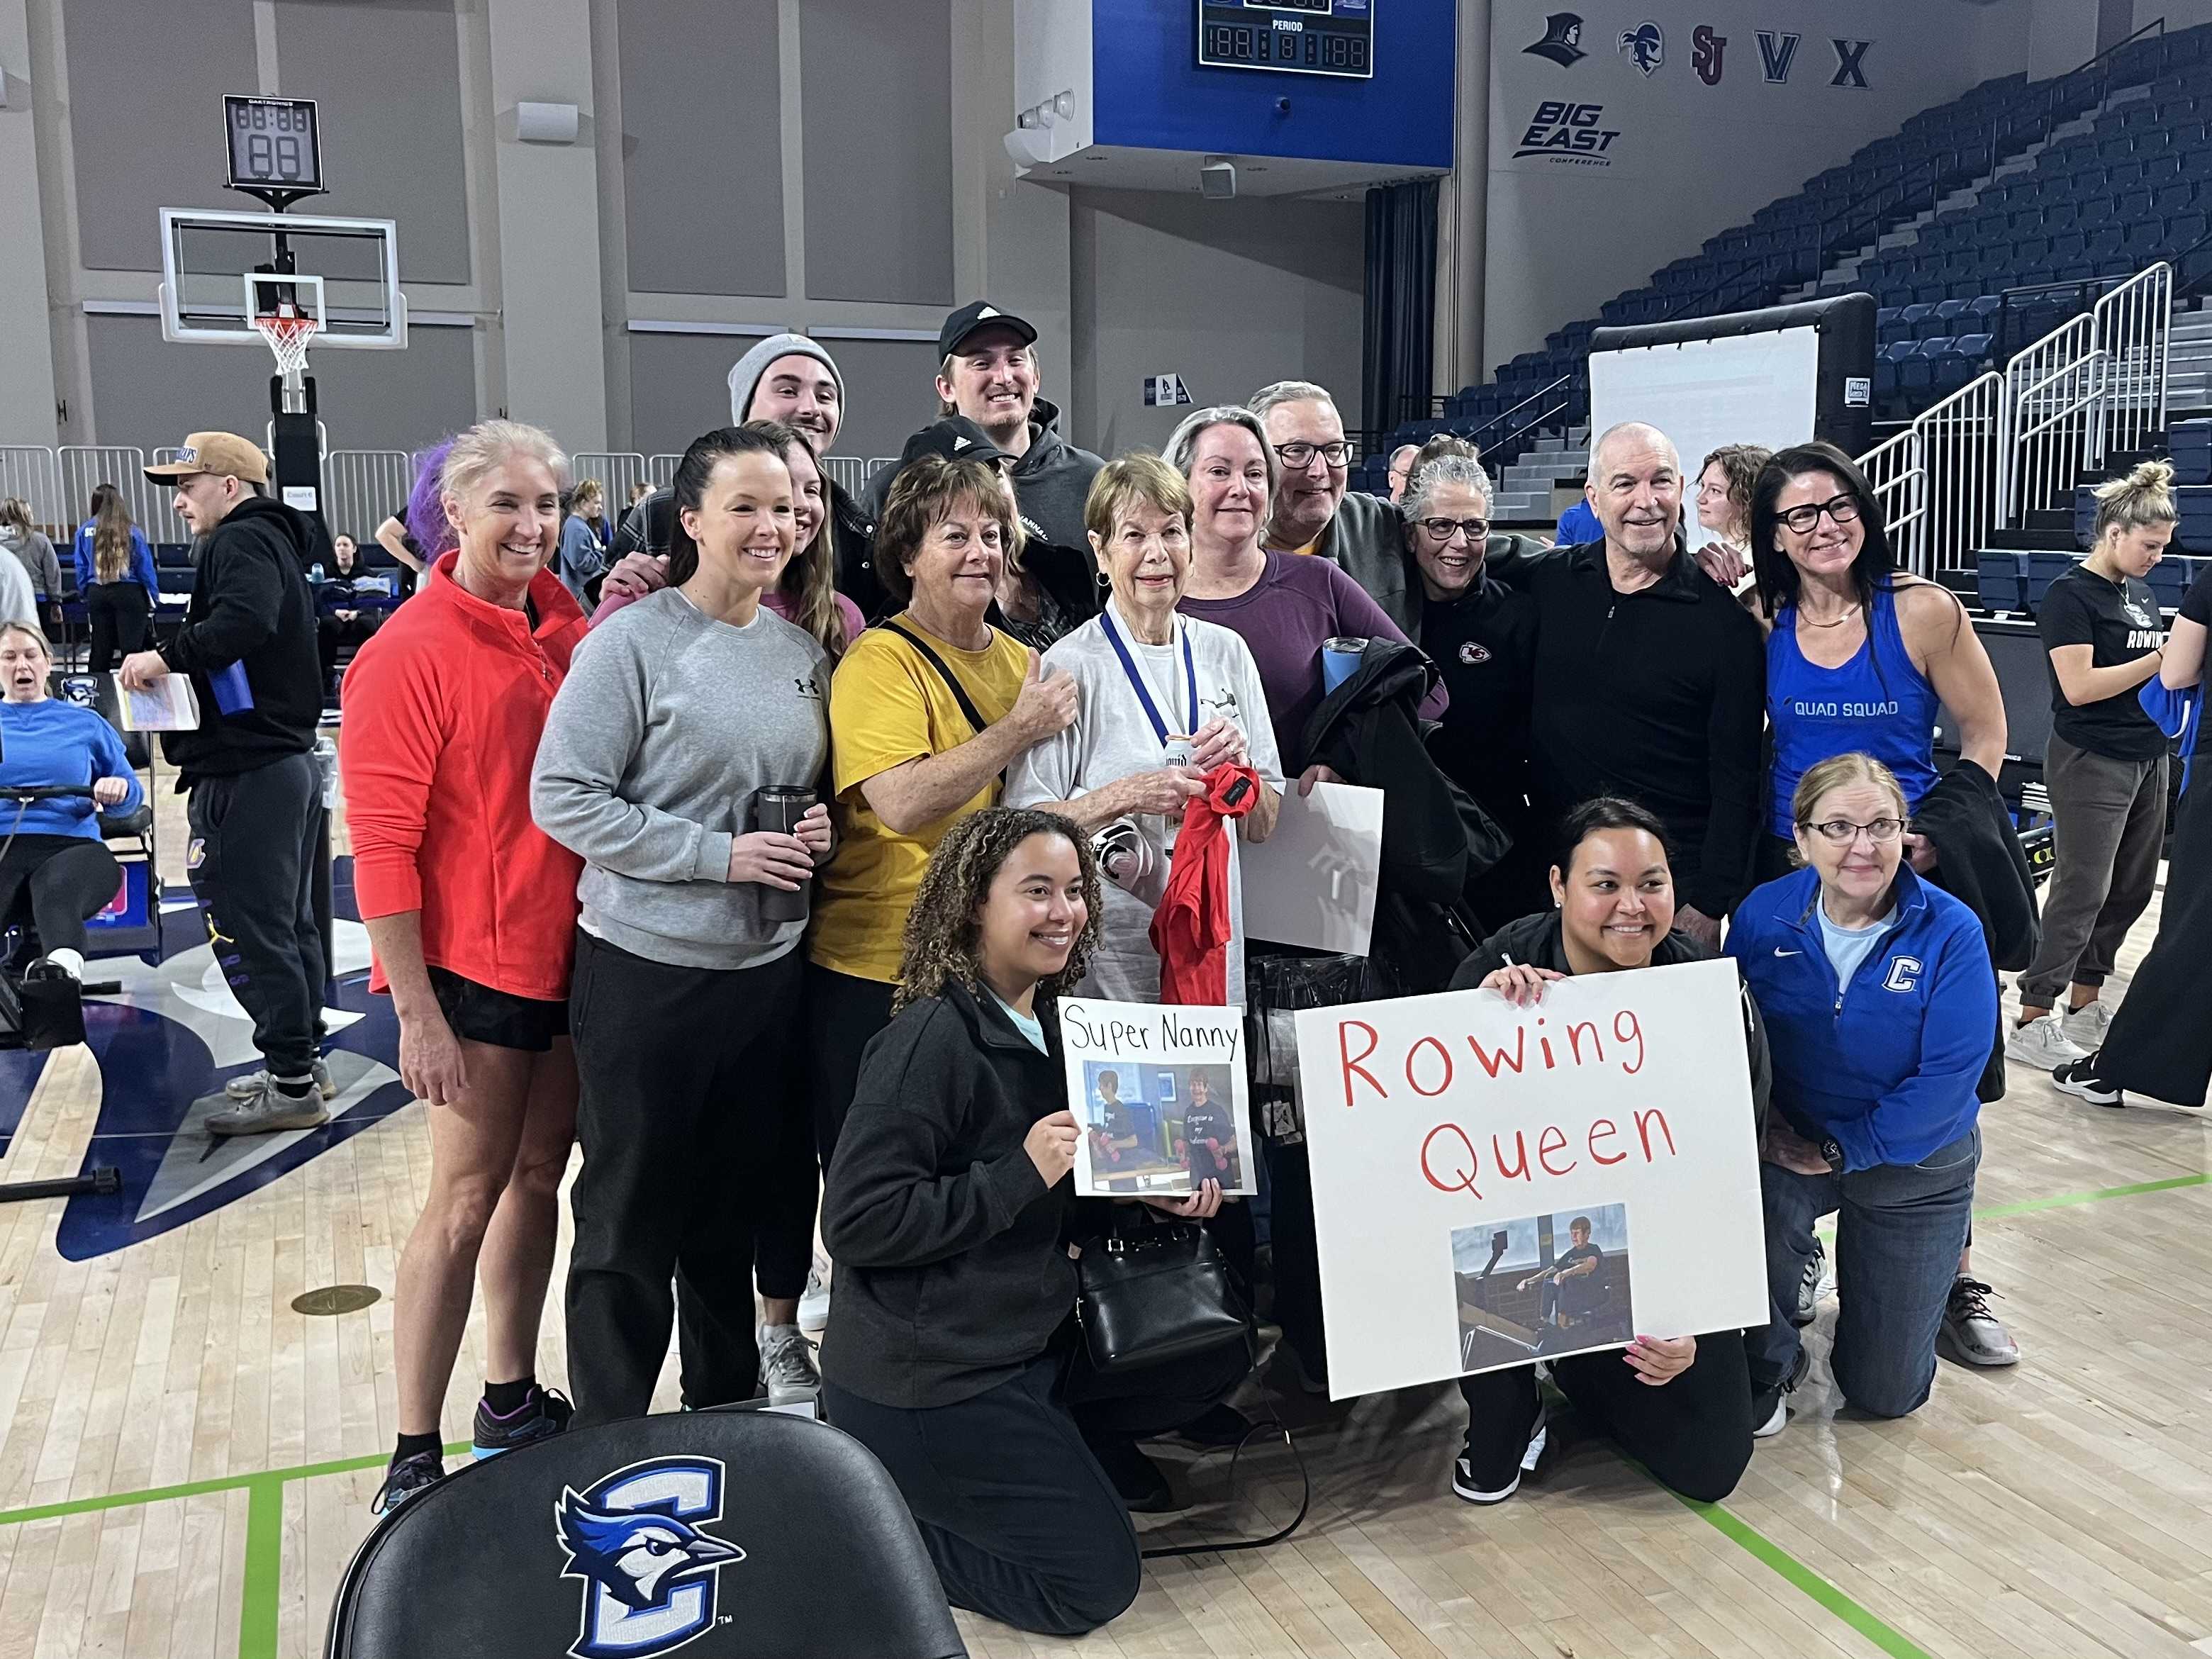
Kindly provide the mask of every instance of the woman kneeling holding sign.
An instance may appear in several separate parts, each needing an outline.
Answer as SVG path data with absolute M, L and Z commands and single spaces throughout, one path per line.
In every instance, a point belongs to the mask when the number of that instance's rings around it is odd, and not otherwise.
M 1838 1389 L 1848 1403 L 1883 1418 L 1906 1415 L 1927 1400 L 1936 1370 L 1936 1342 L 1967 1232 L 1979 1153 L 1978 1087 L 1998 1007 L 1995 976 L 1982 924 L 1963 902 L 1919 879 L 1901 858 L 1908 811 L 1898 779 L 1872 756 L 1849 752 L 1807 769 L 1794 793 L 1797 852 L 1809 867 L 1753 890 L 1735 913 L 1727 946 L 1773 1025 L 1778 1111 L 1761 1138 L 1761 1168 L 1773 1318 L 1749 1343 L 1754 1380 L 1770 1408 L 1763 1432 L 1784 1426 L 1784 1395 L 1806 1370 L 1804 1351 L 1792 1319 L 1818 1216 L 1837 1209 L 1840 1301 L 1832 1363 Z
M 1493 935 L 1460 966 L 1451 988 L 1492 989 L 1519 1006 L 1540 1002 L 1547 982 L 1577 975 L 1606 973 L 1701 960 L 1711 953 L 1672 927 L 1676 905 L 1662 826 L 1646 809 L 1626 800 L 1598 798 L 1574 810 L 1563 827 L 1564 859 L 1549 875 L 1555 909 L 1522 919 Z M 1742 1334 L 1730 1330 L 1698 1336 L 1637 1336 L 1626 1349 L 1574 1354 L 1552 1360 L 1554 1380 L 1583 1415 L 1674 1490 L 1698 1501 L 1718 1501 L 1732 1491 L 1751 1455 L 1754 1417 Z M 1471 1503 L 1494 1504 L 1511 1496 L 1547 1447 L 1546 1409 L 1531 1364 L 1462 1377 L 1470 1425 L 1452 1477 L 1455 1494 Z M 1528 1290 L 1543 1279 L 1547 1313 L 1570 1329 L 1588 1298 L 1603 1254 L 1590 1243 L 1591 1222 L 1577 1215 L 1570 1229 L 1574 1243 L 1553 1268 L 1520 1282 Z M 1769 1081 L 1768 1056 L 1756 1009 L 1747 994 L 1742 1003 L 1753 1109 L 1763 1118 Z
M 1071 1188 L 1079 1131 L 1065 1096 L 1056 999 L 1084 975 L 1098 938 L 1100 879 L 1085 837 L 1065 817 L 994 808 L 963 819 L 936 847 L 908 924 L 894 1018 L 867 1046 L 851 1113 L 830 1170 L 822 1211 L 824 1241 L 839 1265 L 839 1286 L 822 1352 L 827 1415 L 884 1462 L 908 1503 L 951 1602 L 1031 1632 L 1077 1635 L 1115 1618 L 1135 1599 L 1141 1569 L 1127 1508 L 1170 1508 L 1164 1477 L 1136 1450 L 1135 1439 L 1194 1421 L 1245 1374 L 1241 1344 L 1110 1378 L 1084 1374 L 1073 1330 L 1078 1285 L 1070 1237 L 1083 1234 Z M 1178 1218 L 1212 1217 L 1222 1197 L 1211 1180 L 1189 1199 L 1143 1200 Z

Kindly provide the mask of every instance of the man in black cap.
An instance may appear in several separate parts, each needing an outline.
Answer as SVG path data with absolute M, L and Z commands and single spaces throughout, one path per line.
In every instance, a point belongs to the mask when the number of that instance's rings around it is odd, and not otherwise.
M 1034 347 L 1038 331 L 1025 320 L 981 300 L 951 313 L 940 331 L 938 350 L 940 367 L 935 382 L 942 416 L 965 416 L 1013 463 L 1010 474 L 1022 513 L 1053 544 L 1078 549 L 1086 546 L 1083 508 L 1091 481 L 1104 464 L 1100 457 L 1066 443 L 1057 430 L 1059 407 L 1037 395 L 1040 378 Z M 868 512 L 878 520 L 895 472 L 888 468 L 870 483 Z
M 201 904 L 216 958 L 247 1014 L 266 1069 L 229 1087 L 234 1105 L 205 1119 L 209 1133 L 233 1136 L 314 1127 L 329 1119 L 325 1102 L 337 1092 L 318 1052 L 326 966 L 311 899 L 322 783 L 313 750 L 323 700 L 315 612 L 304 572 L 316 535 L 311 520 L 265 495 L 267 459 L 251 441 L 229 433 L 192 433 L 173 461 L 144 469 L 149 482 L 173 487 L 176 514 L 206 544 L 184 623 L 165 645 L 126 657 L 118 676 L 127 689 L 145 690 L 173 672 L 190 675 L 201 713 L 198 729 L 165 733 L 164 748 L 188 793 L 187 872 Z
M 877 475 L 886 494 L 899 473 L 923 455 L 935 455 L 949 460 L 978 460 L 994 466 L 1012 486 L 1022 533 L 1012 558 L 1006 561 L 989 623 L 1042 652 L 1100 611 L 1103 597 L 1096 580 L 1097 567 L 1083 536 L 1072 544 L 1057 542 L 1030 516 L 1016 480 L 1018 460 L 999 447 L 989 433 L 965 415 L 953 413 L 915 433 L 905 444 L 897 465 Z

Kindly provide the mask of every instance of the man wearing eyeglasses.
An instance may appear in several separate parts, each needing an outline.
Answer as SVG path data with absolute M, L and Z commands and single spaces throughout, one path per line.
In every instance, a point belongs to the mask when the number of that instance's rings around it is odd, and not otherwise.
M 1419 451 L 1419 446 L 1408 443 L 1399 446 L 1390 455 L 1388 471 L 1388 498 L 1392 503 L 1402 504 Z
M 1761 758 L 1765 714 L 1765 647 L 1758 624 L 1677 543 L 1684 485 L 1677 451 L 1667 436 L 1647 424 L 1627 422 L 1602 433 L 1592 452 L 1588 493 L 1605 538 L 1530 562 L 1526 583 L 1538 610 L 1531 727 L 1532 800 L 1540 822 L 1555 821 L 1578 803 L 1601 794 L 1627 795 L 1656 812 L 1668 831 L 1678 900 L 1676 927 L 1717 946 L 1721 919 L 1750 888 L 1763 795 Z
M 1403 517 L 1395 506 L 1360 491 L 1347 493 L 1352 449 L 1333 396 L 1326 388 L 1308 381 L 1283 380 L 1259 389 L 1247 404 L 1261 421 L 1277 464 L 1278 481 L 1262 544 L 1267 550 L 1319 556 L 1337 563 L 1360 585 L 1409 638 L 1417 637 L 1420 608 L 1419 596 L 1408 580 L 1403 543 Z

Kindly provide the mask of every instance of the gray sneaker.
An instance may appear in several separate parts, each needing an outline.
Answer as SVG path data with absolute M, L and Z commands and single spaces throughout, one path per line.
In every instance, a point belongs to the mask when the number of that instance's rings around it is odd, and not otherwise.
M 2014 1027 L 2007 1036 L 2006 1053 L 2008 1058 L 2021 1061 L 2046 1074 L 2066 1064 L 2086 1057 L 2087 1051 L 2076 1045 L 2067 1035 L 2059 1015 L 2054 1012 Z
M 2079 1009 L 2071 1010 L 2062 1017 L 2062 1028 L 2067 1038 L 2086 1052 L 2094 1052 L 2101 1047 L 2115 1016 L 2115 1011 L 2100 997 Z
M 2018 1364 L 2021 1350 L 2004 1326 L 1989 1308 L 1987 1298 L 1994 1293 L 1988 1284 L 1961 1275 L 1954 1279 L 1936 1339 L 1936 1352 L 1954 1363 L 1980 1367 L 2003 1367 Z
M 210 1115 L 204 1124 L 209 1134 L 225 1137 L 314 1128 L 328 1121 L 331 1114 L 313 1088 L 299 1097 L 284 1095 L 265 1074 L 261 1074 L 261 1087 L 234 1107 Z
M 226 1082 L 224 1092 L 231 1099 L 242 1102 L 252 1098 L 264 1088 L 269 1075 L 265 1070 L 242 1075 Z M 311 1071 L 320 1098 L 326 1102 L 335 1098 L 339 1091 L 327 1064 L 319 1057 L 312 1062 Z
M 805 1339 L 798 1324 L 765 1326 L 758 1332 L 762 1375 L 767 1385 L 769 1402 L 772 1407 L 817 1401 L 822 1380 Z

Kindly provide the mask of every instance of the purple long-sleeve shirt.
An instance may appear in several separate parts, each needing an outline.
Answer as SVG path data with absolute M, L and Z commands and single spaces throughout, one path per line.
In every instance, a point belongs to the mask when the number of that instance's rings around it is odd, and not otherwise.
M 1334 562 L 1308 556 L 1269 551 L 1261 579 L 1246 592 L 1228 599 L 1183 599 L 1178 610 L 1229 628 L 1243 638 L 1255 659 L 1267 697 L 1278 750 L 1287 769 L 1304 753 L 1303 733 L 1308 720 L 1322 701 L 1322 643 L 1330 637 L 1385 638 L 1406 643 L 1406 636 L 1370 596 Z M 1439 719 L 1449 699 L 1439 684 L 1419 707 L 1423 718 Z

